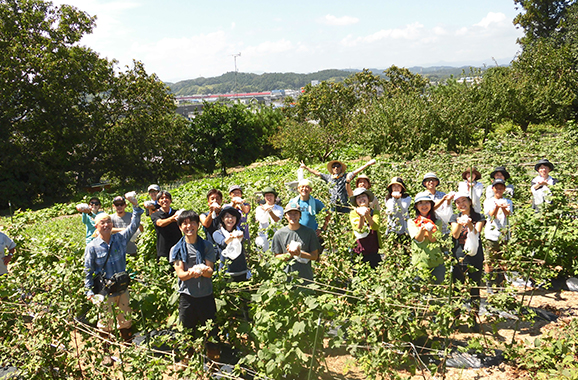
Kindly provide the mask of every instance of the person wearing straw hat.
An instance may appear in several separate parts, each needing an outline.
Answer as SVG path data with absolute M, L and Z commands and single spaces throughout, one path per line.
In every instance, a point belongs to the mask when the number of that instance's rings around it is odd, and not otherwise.
M 277 193 L 273 187 L 267 185 L 261 192 L 265 200 L 264 204 L 258 206 L 255 211 L 255 217 L 259 224 L 259 231 L 255 243 L 262 251 L 267 251 L 269 248 L 269 240 L 267 230 L 271 224 L 279 222 L 283 216 L 283 208 L 275 203 L 277 197 Z
M 549 187 L 556 184 L 558 180 L 550 176 L 550 172 L 554 170 L 554 165 L 547 159 L 541 159 L 536 164 L 534 168 L 540 174 L 531 181 L 531 190 L 533 197 L 532 207 L 537 211 L 539 211 L 543 204 L 549 204 L 550 202 L 549 198 L 552 193 Z
M 360 174 L 355 180 L 355 189 L 352 189 L 351 186 L 350 181 L 346 181 L 346 187 L 349 197 L 353 196 L 354 190 L 358 188 L 364 188 L 368 190 L 371 188 L 371 182 L 368 176 L 364 174 Z M 377 197 L 373 197 L 373 201 L 370 202 L 370 206 L 373 210 L 380 211 L 380 205 Z
M 386 196 L 385 208 L 388 220 L 386 234 L 395 233 L 399 236 L 407 235 L 407 221 L 409 218 L 409 210 L 411 203 L 411 197 L 407 194 L 407 190 L 402 178 L 400 177 L 393 177 L 387 187 L 388 193 Z
M 436 189 L 440 184 L 440 180 L 434 171 L 425 174 L 422 180 L 422 185 L 426 190 L 426 191 L 434 202 L 433 210 L 434 210 L 437 219 L 441 220 L 442 224 L 442 235 L 445 237 L 449 235 L 449 220 L 453 212 L 453 208 L 451 202 L 455 193 L 451 192 L 447 194 Z
M 510 176 L 510 175 L 504 166 L 498 166 L 490 173 L 490 177 L 492 180 L 492 184 L 488 185 L 485 193 L 486 199 L 490 198 L 494 196 L 493 181 L 498 179 L 503 180 L 506 184 Z M 505 190 L 504 195 L 509 197 L 513 197 L 514 193 L 514 186 L 508 183 Z
M 505 181 L 501 179 L 495 179 L 492 185 L 494 194 L 491 198 L 487 198 L 484 202 L 484 211 L 488 220 L 485 227 L 485 237 L 488 249 L 484 267 L 486 274 L 489 278 L 494 270 L 494 266 L 497 264 L 502 268 L 495 279 L 487 279 L 486 282 L 488 293 L 493 293 L 492 284 L 500 286 L 504 279 L 504 274 L 505 266 L 498 263 L 501 259 L 502 247 L 509 239 L 509 228 L 508 217 L 513 213 L 513 202 L 503 196 L 506 189 Z
M 288 225 L 278 230 L 273 237 L 271 247 L 272 252 L 279 258 L 289 261 L 288 265 L 285 270 L 287 273 L 298 272 L 300 277 L 307 280 L 313 280 L 313 272 L 311 264 L 311 260 L 318 260 L 321 245 L 314 230 L 313 230 L 299 223 L 301 216 L 301 208 L 297 203 L 290 201 L 286 206 L 284 210 L 285 219 L 288 221 Z
M 357 174 L 369 166 L 375 164 L 376 160 L 371 160 L 363 166 L 350 173 L 346 172 L 347 168 L 346 164 L 338 160 L 333 160 L 327 163 L 327 169 L 330 174 L 324 174 L 308 167 L 307 167 L 302 161 L 300 167 L 319 177 L 331 186 L 330 191 L 330 201 L 337 212 L 344 213 L 349 213 L 350 211 L 348 193 L 346 187 L 346 183 L 351 181 Z
M 412 265 L 422 272 L 427 273 L 427 277 L 433 277 L 435 283 L 438 284 L 442 283 L 445 276 L 445 268 L 443 254 L 440 246 L 435 244 L 441 237 L 441 220 L 437 219 L 434 209 L 435 203 L 432 199 L 429 191 L 425 191 L 417 194 L 415 199 L 414 208 L 416 214 L 416 218 L 408 220 L 408 232 L 411 238 Z
M 379 211 L 374 210 L 370 207 L 371 201 L 375 198 L 372 192 L 362 187 L 355 189 L 350 199 L 351 204 L 355 207 L 350 213 L 350 220 L 356 241 L 353 251 L 356 254 L 362 256 L 362 262 L 369 263 L 372 268 L 376 268 L 382 260 L 378 251 L 381 246 L 380 221 Z
M 478 182 L 481 178 L 481 173 L 474 167 L 470 167 L 462 172 L 462 177 L 464 181 L 460 182 L 458 186 L 458 193 L 466 193 L 470 194 L 470 198 L 472 202 L 473 208 L 477 213 L 481 213 L 482 208 L 481 205 L 481 197 L 484 191 L 484 187 L 482 183 Z

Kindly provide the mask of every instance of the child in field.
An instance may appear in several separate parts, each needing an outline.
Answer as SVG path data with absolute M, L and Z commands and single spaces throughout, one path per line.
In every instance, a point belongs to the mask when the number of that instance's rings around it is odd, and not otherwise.
M 487 241 L 488 253 L 484 265 L 485 272 L 488 277 L 493 272 L 494 266 L 501 259 L 502 247 L 509 239 L 508 222 L 508 218 L 511 214 L 513 210 L 513 205 L 512 201 L 503 197 L 506 187 L 504 180 L 500 179 L 496 179 L 492 185 L 494 196 L 485 200 L 484 205 L 484 212 L 487 217 L 487 222 L 485 228 L 485 237 Z M 498 264 L 501 270 L 497 275 L 495 281 L 487 280 L 486 282 L 488 293 L 493 293 L 491 286 L 493 281 L 499 287 L 504 279 L 504 273 L 505 267 Z
M 381 257 L 378 252 L 380 245 L 380 224 L 379 211 L 371 209 L 370 204 L 375 197 L 370 191 L 362 187 L 355 189 L 350 199 L 351 204 L 355 207 L 350 213 L 350 220 L 356 240 L 356 243 L 353 252 L 362 256 L 362 261 L 369 263 L 372 268 L 376 268 L 381 261 Z
M 428 271 L 428 275 L 433 277 L 435 283 L 438 284 L 442 283 L 445 276 L 445 270 L 443 254 L 440 246 L 435 244 L 441 237 L 441 221 L 437 219 L 434 210 L 435 203 L 431 198 L 430 193 L 426 191 L 416 195 L 414 206 L 416 214 L 416 218 L 408 221 L 408 229 L 411 239 L 412 265 L 422 271 Z

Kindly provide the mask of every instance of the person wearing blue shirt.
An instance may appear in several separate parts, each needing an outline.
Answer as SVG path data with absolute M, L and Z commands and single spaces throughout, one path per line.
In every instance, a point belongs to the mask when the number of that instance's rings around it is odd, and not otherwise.
M 85 264 L 85 286 L 87 290 L 87 298 L 97 305 L 105 301 L 108 316 L 98 321 L 98 327 L 105 332 L 109 332 L 113 330 L 111 315 L 113 307 L 118 307 L 121 311 L 116 313 L 117 325 L 124 340 L 129 342 L 132 336 L 131 331 L 132 322 L 130 317 L 131 311 L 129 304 L 129 295 L 128 290 L 110 294 L 104 299 L 95 296 L 93 289 L 93 275 L 104 272 L 105 279 L 110 279 L 114 274 L 126 271 L 126 246 L 131 237 L 136 231 L 140 224 L 141 215 L 144 211 L 138 204 L 134 197 L 126 197 L 134 205 L 130 226 L 119 233 L 112 234 L 113 223 L 110 216 L 106 213 L 100 213 L 95 218 L 95 227 L 97 236 L 86 247 L 84 256 Z

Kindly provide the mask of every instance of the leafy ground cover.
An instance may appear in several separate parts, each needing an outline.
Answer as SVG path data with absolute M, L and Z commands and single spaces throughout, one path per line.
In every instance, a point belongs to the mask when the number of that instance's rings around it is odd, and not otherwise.
M 248 258 L 253 276 L 249 282 L 241 284 L 228 283 L 221 273 L 214 278 L 220 338 L 239 360 L 235 376 L 262 378 L 348 378 L 421 377 L 474 378 L 504 375 L 521 377 L 576 378 L 577 306 L 575 293 L 515 288 L 488 299 L 488 303 L 519 318 L 516 322 L 495 313 L 480 317 L 482 334 L 471 331 L 476 316 L 467 308 L 467 286 L 451 285 L 449 277 L 439 286 L 417 282 L 405 247 L 387 237 L 383 248 L 384 262 L 375 272 L 360 264 L 349 253 L 353 238 L 346 215 L 334 215 L 325 236 L 326 249 L 321 260 L 314 264 L 315 285 L 306 289 L 297 279 L 288 280 L 281 263 L 268 252 L 263 253 L 250 246 Z M 155 331 L 175 331 L 149 340 L 144 344 L 117 348 L 114 352 L 119 359 L 113 367 L 102 367 L 103 350 L 93 326 L 99 310 L 89 305 L 84 296 L 82 263 L 84 229 L 78 215 L 70 217 L 75 205 L 66 204 L 35 212 L 23 211 L 1 221 L 3 228 L 18 243 L 18 254 L 0 285 L 0 364 L 17 367 L 29 378 L 198 378 L 206 375 L 201 358 L 203 338 L 195 341 L 178 332 L 176 280 L 167 273 L 168 262 L 155 263 L 155 236 L 149 219 L 142 219 L 146 230 L 139 239 L 139 254 L 127 260 L 134 279 L 130 289 L 135 329 L 145 335 Z M 571 125 L 563 131 L 534 130 L 524 136 L 505 132 L 489 137 L 483 148 L 459 156 L 441 151 L 426 152 L 412 161 L 399 161 L 394 157 L 376 157 L 378 163 L 367 170 L 376 195 L 383 200 L 387 183 L 394 176 L 403 176 L 413 196 L 421 190 L 421 179 L 426 172 L 435 171 L 441 179 L 443 191 L 455 190 L 463 168 L 473 164 L 484 174 L 482 181 L 487 184 L 493 167 L 504 164 L 512 175 L 511 183 L 516 187 L 513 239 L 506 256 L 512 268 L 547 289 L 552 278 L 563 278 L 576 274 L 578 267 L 575 252 L 577 220 L 575 216 L 577 181 L 575 163 L 578 135 Z M 228 177 L 209 177 L 171 187 L 175 208 L 190 208 L 201 212 L 207 210 L 205 195 L 213 186 L 225 191 L 233 182 L 242 186 L 246 197 L 255 206 L 261 189 L 269 184 L 278 188 L 283 204 L 296 194 L 285 184 L 296 179 L 297 162 L 264 160 L 244 170 L 232 171 Z M 562 183 L 554 191 L 551 210 L 536 216 L 530 209 L 529 185 L 535 161 L 546 156 L 557 166 L 553 174 Z M 494 356 L 501 350 L 505 363 L 473 373 L 446 368 L 446 359 L 459 350 Z M 556 323 L 533 322 L 534 314 L 526 313 L 528 305 L 549 309 L 560 315 Z M 323 183 L 314 179 L 314 196 L 328 203 L 327 189 Z M 102 194 L 103 205 L 109 209 L 112 194 Z M 346 162 L 352 167 L 360 166 L 364 160 Z M 158 354 L 164 343 L 170 354 Z M 250 226 L 253 238 L 257 233 L 255 222 Z M 314 167 L 324 172 L 324 163 Z M 193 355 L 185 355 L 187 345 Z

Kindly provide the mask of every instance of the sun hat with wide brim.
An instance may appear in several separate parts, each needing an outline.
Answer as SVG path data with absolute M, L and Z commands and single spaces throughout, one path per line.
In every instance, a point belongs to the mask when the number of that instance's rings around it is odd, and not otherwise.
M 365 194 L 369 197 L 369 202 L 373 201 L 375 197 L 373 193 L 369 190 L 364 188 L 357 188 L 353 191 L 353 195 L 348 199 L 350 199 L 350 203 L 356 207 L 358 207 L 356 200 L 356 198 L 360 195 Z
M 239 210 L 233 207 L 229 206 L 225 206 L 218 215 L 217 218 L 217 222 L 218 224 L 222 224 L 222 219 L 226 214 L 230 214 L 236 217 L 236 223 L 235 227 L 236 227 L 240 224 L 241 220 L 241 214 Z
M 341 165 L 342 169 L 341 173 L 345 173 L 347 168 L 347 165 L 346 165 L 342 162 L 338 160 L 332 160 L 327 164 L 327 168 L 329 173 L 332 173 L 332 167 L 334 163 L 338 163 Z
M 234 184 L 229 187 L 228 192 L 229 194 L 235 190 L 238 190 L 242 192 L 240 193 L 243 193 L 242 188 L 238 185 Z
M 415 205 L 421 201 L 427 201 L 433 203 L 431 204 L 435 204 L 435 203 L 430 192 L 428 191 L 426 191 L 416 194 L 414 202 Z
M 401 185 L 403 189 L 406 190 L 406 187 L 401 177 L 393 177 L 387 187 L 388 190 L 390 190 L 391 186 L 395 184 Z
M 552 171 L 554 170 L 554 165 L 547 159 L 542 159 L 538 161 L 535 166 L 535 171 L 538 171 L 541 165 L 545 165 L 549 167 L 551 172 Z
M 365 179 L 368 183 L 368 189 L 371 188 L 371 182 L 368 176 L 364 174 L 360 174 L 356 179 L 355 186 L 358 187 L 358 183 L 361 179 Z
M 475 181 L 481 179 L 481 173 L 475 168 L 477 167 L 472 167 L 467 169 L 462 173 L 462 177 L 465 181 L 467 178 L 467 174 L 473 174 L 474 178 L 470 180 Z
M 493 179 L 495 179 L 495 174 L 499 172 L 503 174 L 506 181 L 507 180 L 510 178 L 510 175 L 504 166 L 499 166 L 495 168 L 493 172 L 491 172 L 490 177 Z
M 470 194 L 466 192 L 459 192 L 455 194 L 453 199 L 455 203 L 455 201 L 460 198 L 467 198 L 471 200 Z
M 278 194 L 277 193 L 273 187 L 269 186 L 266 187 L 262 189 L 261 194 L 266 195 L 264 194 L 272 193 L 276 198 Z
M 440 180 L 434 172 L 429 172 L 424 175 L 422 182 L 422 186 L 425 187 L 426 187 L 425 182 L 429 179 L 433 179 L 437 180 L 437 185 L 435 186 L 439 186 L 440 184 Z

